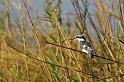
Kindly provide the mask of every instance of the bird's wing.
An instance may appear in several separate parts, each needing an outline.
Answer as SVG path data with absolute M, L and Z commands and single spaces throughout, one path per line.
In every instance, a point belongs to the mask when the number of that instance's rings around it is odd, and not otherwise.
M 93 50 L 90 43 L 86 41 L 88 51 L 89 50 Z

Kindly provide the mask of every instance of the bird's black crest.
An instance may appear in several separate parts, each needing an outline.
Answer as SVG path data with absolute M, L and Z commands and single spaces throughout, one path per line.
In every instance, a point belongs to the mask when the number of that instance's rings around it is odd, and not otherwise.
M 83 33 L 82 35 L 78 35 L 74 38 L 81 38 L 85 39 L 85 35 Z

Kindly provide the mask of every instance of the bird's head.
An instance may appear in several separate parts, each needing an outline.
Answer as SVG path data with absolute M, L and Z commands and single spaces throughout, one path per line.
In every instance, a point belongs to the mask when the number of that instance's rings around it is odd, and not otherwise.
M 84 41 L 86 40 L 86 38 L 84 34 L 80 34 L 76 35 L 73 39 L 73 40 Z

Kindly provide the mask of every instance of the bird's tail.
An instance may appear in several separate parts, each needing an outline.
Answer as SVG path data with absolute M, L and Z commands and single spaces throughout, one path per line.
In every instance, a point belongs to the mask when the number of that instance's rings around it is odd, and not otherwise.
M 95 52 L 93 50 L 91 53 L 91 58 L 94 58 L 95 54 Z

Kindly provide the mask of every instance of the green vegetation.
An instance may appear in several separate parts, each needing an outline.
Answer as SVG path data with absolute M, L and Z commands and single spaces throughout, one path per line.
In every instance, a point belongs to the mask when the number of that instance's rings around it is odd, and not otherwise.
M 38 17 L 34 21 L 31 12 L 34 12 L 29 9 L 28 5 L 24 2 L 19 2 L 20 14 L 20 18 L 18 22 L 16 18 L 13 13 L 11 8 L 9 8 L 7 0 L 3 0 L 3 6 L 6 8 L 2 11 L 4 12 L 2 19 L 0 19 L 0 82 L 124 82 L 124 62 L 123 64 L 124 58 L 124 43 L 123 38 L 124 32 L 124 4 L 123 0 L 109 0 L 105 2 L 102 0 L 92 0 L 95 11 L 95 14 L 93 14 L 89 11 L 90 7 L 89 0 L 70 0 L 75 10 L 75 15 L 72 15 L 73 21 L 67 19 L 63 20 L 61 18 L 63 14 L 62 9 L 62 4 L 60 0 L 46 0 L 44 7 L 44 14 L 41 21 L 37 13 L 34 15 Z M 92 59 L 87 57 L 86 55 L 80 51 L 80 46 L 78 42 L 79 41 L 75 41 L 69 40 L 79 33 L 85 33 L 87 37 L 87 40 L 91 43 L 94 50 L 96 54 Z M 40 25 L 40 21 L 45 25 Z

